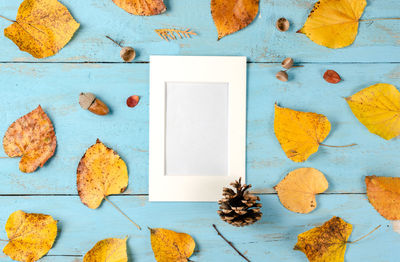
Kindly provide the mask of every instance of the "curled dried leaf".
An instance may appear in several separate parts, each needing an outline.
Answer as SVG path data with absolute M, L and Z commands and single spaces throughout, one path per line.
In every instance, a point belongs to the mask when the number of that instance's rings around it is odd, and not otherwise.
M 328 82 L 329 83 L 336 84 L 340 82 L 341 80 L 341 78 L 337 72 L 333 70 L 327 70 L 324 74 L 323 76 L 324 80 Z

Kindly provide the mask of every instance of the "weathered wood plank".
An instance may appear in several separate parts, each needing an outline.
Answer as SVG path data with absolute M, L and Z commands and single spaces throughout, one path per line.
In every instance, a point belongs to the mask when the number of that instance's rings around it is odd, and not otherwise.
M 115 5 L 109 0 L 63 0 L 62 2 L 67 6 L 81 26 L 73 40 L 56 56 L 41 61 L 57 62 L 64 61 L 75 62 L 92 61 L 99 61 L 120 62 L 118 47 L 103 36 L 108 35 L 135 47 L 139 54 L 136 61 L 148 61 L 150 54 L 192 55 L 246 55 L 250 61 L 263 62 L 279 61 L 288 56 L 293 56 L 298 62 L 400 62 L 400 49 L 399 40 L 400 30 L 399 21 L 386 21 L 362 22 L 359 29 L 359 33 L 355 42 L 351 47 L 335 50 L 329 49 L 315 44 L 303 35 L 295 33 L 304 23 L 313 5 L 316 0 L 262 0 L 260 4 L 260 12 L 256 20 L 247 28 L 236 34 L 217 41 L 217 33 L 210 12 L 210 1 L 202 0 L 166 1 L 168 10 L 164 15 L 149 17 L 141 17 L 130 15 Z M 399 15 L 400 4 L 399 0 L 388 0 L 384 1 L 370 0 L 362 19 L 395 17 Z M 0 36 L 0 61 L 39 61 L 28 54 L 20 51 L 7 37 Z M 191 28 L 199 34 L 191 40 L 163 41 L 153 30 L 169 27 Z M 11 19 L 15 19 L 20 1 L 0 0 L 0 14 Z M 289 19 L 292 25 L 289 32 L 281 33 L 275 29 L 275 22 L 281 15 Z M 0 19 L 0 28 L 4 28 L 10 24 L 7 20 Z
M 6 238 L 4 225 L 9 215 L 14 211 L 19 209 L 29 212 L 38 212 L 50 214 L 59 221 L 60 232 L 54 247 L 49 254 L 54 255 L 83 255 L 99 240 L 110 237 L 122 237 L 129 236 L 129 250 L 131 261 L 154 261 L 149 238 L 149 233 L 146 227 L 162 227 L 191 234 L 197 243 L 196 254 L 193 258 L 194 261 L 243 261 L 223 240 L 218 237 L 211 225 L 215 223 L 222 233 L 230 240 L 254 262 L 263 261 L 305 261 L 305 256 L 301 252 L 293 250 L 298 234 L 322 223 L 335 215 L 354 225 L 354 230 L 350 240 L 354 240 L 368 232 L 378 225 L 383 225 L 380 229 L 368 238 L 353 245 L 349 245 L 346 254 L 346 261 L 397 261 L 399 254 L 399 243 L 400 235 L 393 232 L 390 223 L 381 217 L 368 202 L 365 195 L 322 195 L 317 197 L 318 208 L 308 215 L 294 213 L 287 210 L 280 204 L 276 195 L 262 195 L 261 199 L 264 216 L 260 222 L 246 228 L 235 228 L 221 221 L 216 213 L 217 203 L 148 203 L 146 197 L 118 196 L 110 198 L 138 223 L 142 226 L 143 230 L 139 231 L 110 205 L 105 202 L 98 210 L 92 210 L 83 205 L 77 197 L 0 197 L 0 229 L 0 238 Z M 81 261 L 76 258 L 59 258 L 55 260 L 51 257 L 43 261 Z M 0 261 L 11 261 L 3 257 Z M 5 245 L 1 242 L 0 249 Z
M 365 192 L 363 179 L 365 175 L 377 175 L 396 176 L 400 175 L 400 166 L 398 149 L 400 140 L 387 141 L 368 132 L 353 115 L 343 97 L 348 96 L 365 87 L 378 82 L 385 82 L 393 84 L 400 88 L 400 66 L 396 64 L 330 64 L 306 65 L 302 68 L 295 68 L 289 72 L 291 80 L 285 83 L 276 80 L 274 75 L 280 69 L 278 65 L 262 64 L 251 64 L 248 68 L 247 172 L 248 181 L 254 185 L 254 190 L 258 192 L 273 192 L 272 187 L 278 183 L 288 171 L 300 167 L 308 166 L 317 168 L 325 173 L 330 184 L 329 192 Z M 130 175 L 130 184 L 126 193 L 144 194 L 148 193 L 148 64 L 0 64 L 0 73 L 1 101 L 0 106 L 0 136 L 3 136 L 9 125 L 19 117 L 41 104 L 54 123 L 58 140 L 58 145 L 55 156 L 42 168 L 33 174 L 23 174 L 18 169 L 19 159 L 1 159 L 1 173 L 0 194 L 76 194 L 76 169 L 79 161 L 85 150 L 99 138 L 106 144 L 116 150 L 127 163 Z M 322 148 L 305 163 L 294 163 L 285 156 L 273 132 L 273 110 L 275 101 L 285 107 L 325 114 L 332 123 L 332 131 L 324 143 L 335 145 L 358 143 L 356 147 L 338 149 L 332 148 Z M 104 117 L 97 116 L 81 109 L 78 104 L 78 94 L 83 91 L 92 91 L 110 106 L 111 114 Z M 325 69 L 336 69 L 345 80 L 337 85 L 327 84 L 321 77 Z M 133 109 L 129 108 L 125 105 L 126 98 L 134 93 L 141 96 L 140 105 Z M 0 157 L 5 155 L 2 149 Z

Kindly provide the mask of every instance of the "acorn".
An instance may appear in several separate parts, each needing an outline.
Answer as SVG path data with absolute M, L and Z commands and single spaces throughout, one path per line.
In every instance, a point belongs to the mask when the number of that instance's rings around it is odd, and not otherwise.
M 286 18 L 282 17 L 280 18 L 276 21 L 276 27 L 279 31 L 284 32 L 288 30 L 290 26 L 290 23 Z
M 98 115 L 106 115 L 109 113 L 109 109 L 106 104 L 99 99 L 92 93 L 81 93 L 79 97 L 79 103 L 82 108 L 91 112 Z
M 276 74 L 276 78 L 281 81 L 285 82 L 288 81 L 288 73 L 287 75 L 286 71 L 280 71 Z

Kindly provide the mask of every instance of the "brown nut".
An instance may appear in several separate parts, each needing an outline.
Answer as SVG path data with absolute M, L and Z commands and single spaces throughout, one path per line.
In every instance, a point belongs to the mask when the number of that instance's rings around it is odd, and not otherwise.
M 131 47 L 123 47 L 120 52 L 120 55 L 122 59 L 126 62 L 130 62 L 135 58 L 136 54 L 135 50 Z
M 288 57 L 289 58 L 285 58 L 282 62 L 281 64 L 283 68 L 288 69 L 292 68 L 294 63 L 294 60 L 292 58 Z
M 280 71 L 276 74 L 276 78 L 281 81 L 285 82 L 288 81 L 288 73 L 287 75 L 286 71 Z
M 283 18 L 279 18 L 276 22 L 276 27 L 279 31 L 284 32 L 288 30 L 290 26 L 290 22 L 285 18 L 281 17 Z
M 92 93 L 81 93 L 79 97 L 79 103 L 82 108 L 88 110 L 93 113 L 99 115 L 105 115 L 109 113 L 109 110 L 106 104 L 100 100 L 96 98 L 94 94 Z

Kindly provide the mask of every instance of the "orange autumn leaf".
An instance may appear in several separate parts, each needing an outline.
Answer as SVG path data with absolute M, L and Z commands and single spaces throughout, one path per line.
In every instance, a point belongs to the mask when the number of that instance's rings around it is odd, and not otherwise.
M 195 243 L 193 239 L 190 235 L 183 233 L 178 233 L 171 230 L 164 229 L 160 228 L 150 228 L 151 239 L 151 243 L 155 258 L 157 262 L 169 262 L 173 261 L 176 262 L 187 262 L 189 258 L 193 253 L 195 248 Z
M 102 201 L 106 196 L 114 194 L 119 194 L 125 191 L 125 190 L 128 185 L 128 171 L 125 163 L 115 151 L 107 147 L 97 139 L 96 143 L 87 150 L 79 163 L 77 170 L 77 187 L 81 202 L 90 208 L 95 209 L 99 207 Z
M 323 192 L 327 190 L 328 186 L 328 182 L 325 177 L 323 173 L 318 170 L 314 168 L 299 168 L 287 174 L 287 175 L 278 185 L 274 187 L 283 206 L 284 206 L 291 211 L 301 213 L 308 213 L 315 209 L 317 205 L 315 195 Z
M 352 231 L 352 225 L 344 221 L 339 217 L 332 217 L 329 221 L 325 222 L 322 226 L 314 228 L 298 235 L 298 240 L 294 248 L 296 250 L 302 251 L 307 257 L 310 262 L 343 262 L 346 249 L 346 245 Z
M 295 162 L 303 162 L 307 160 L 309 156 L 318 151 L 320 145 L 328 135 L 332 126 L 326 116 L 310 112 L 303 112 L 281 107 L 275 104 L 274 130 L 277 138 L 283 150 L 289 159 Z
M 218 40 L 227 35 L 231 34 L 240 30 L 248 26 L 255 18 L 258 12 L 259 8 L 259 0 L 211 0 L 211 13 L 216 27 L 218 32 Z
M 123 239 L 115 238 L 108 238 L 97 242 L 93 248 L 85 254 L 83 262 L 101 262 L 99 261 L 108 262 L 126 262 L 128 261 L 126 244 L 127 238 Z
M 384 217 L 389 220 L 400 220 L 400 177 L 386 177 L 370 176 L 366 176 L 365 180 L 367 192 L 368 199 L 372 206 Z
M 7 234 L 9 240 L 6 246 L 4 247 L 3 252 L 13 260 L 24 262 L 33 262 L 38 260 L 46 254 L 52 247 L 57 235 L 57 221 L 53 219 L 50 215 L 28 213 L 18 210 L 10 215 L 5 226 Z
M 36 109 L 20 118 L 10 125 L 3 138 L 3 145 L 5 153 L 10 157 L 15 157 L 22 156 L 20 161 L 19 168 L 22 172 L 29 173 L 34 172 L 39 166 L 43 167 L 47 160 L 53 156 L 54 154 L 57 142 L 52 122 L 39 105 Z
M 164 0 L 113 0 L 114 3 L 118 6 L 123 9 L 127 12 L 134 15 L 145 16 L 151 16 L 160 14 L 165 12 L 166 11 L 166 7 L 163 1 Z
M 19 47 L 21 51 L 26 51 L 36 58 L 45 58 L 54 55 L 68 43 L 80 25 L 74 19 L 66 7 L 56 0 L 24 0 L 18 9 L 18 13 L 15 22 L 4 30 L 4 35 L 10 39 Z

